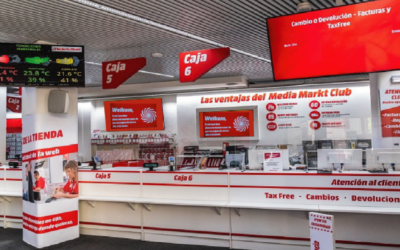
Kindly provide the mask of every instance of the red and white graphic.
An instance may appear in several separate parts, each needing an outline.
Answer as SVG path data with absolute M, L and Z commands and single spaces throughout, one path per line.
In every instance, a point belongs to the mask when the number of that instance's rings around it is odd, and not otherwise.
M 333 250 L 337 248 L 335 248 L 334 227 L 334 217 L 331 215 L 322 214 L 310 212 L 309 215 L 309 221 L 311 250 Z
M 319 119 L 321 117 L 321 113 L 317 111 L 312 111 L 309 116 L 311 119 Z
M 202 50 L 196 51 L 184 52 L 179 54 L 179 81 L 183 83 L 184 82 L 193 82 L 209 71 L 217 65 L 224 60 L 229 57 L 230 51 L 229 47 L 225 48 L 221 48 Z
M 298 14 L 273 18 L 267 20 L 275 80 L 283 80 L 360 73 L 365 73 L 400 69 L 400 54 L 397 48 L 400 43 L 400 19 L 400 0 L 386 0 L 384 1 L 375 1 Z M 336 43 L 341 40 L 346 40 L 347 44 Z
M 278 127 L 276 123 L 272 122 L 267 124 L 267 129 L 270 131 L 275 131 Z
M 277 107 L 275 103 L 269 103 L 266 105 L 266 109 L 271 112 L 276 110 L 276 106 Z
M 104 102 L 105 115 L 106 121 L 106 131 L 129 131 L 152 130 L 164 130 L 164 121 L 162 103 L 162 98 L 156 98 L 154 99 L 143 99 L 123 101 L 110 101 Z
M 254 114 L 253 110 L 238 110 L 236 111 L 224 111 L 202 112 L 199 113 L 200 124 L 200 137 L 204 138 L 211 137 L 254 137 Z
M 105 62 L 102 63 L 102 89 L 114 89 L 118 87 L 144 67 L 146 66 L 146 58 L 142 57 L 140 58 L 121 60 L 117 60 Z
M 266 119 L 269 121 L 273 121 L 276 120 L 277 116 L 275 113 L 269 113 L 266 115 Z
M 381 115 L 382 133 L 382 137 L 400 137 L 400 89 L 380 89 L 380 103 Z
M 310 102 L 309 107 L 312 109 L 317 109 L 321 107 L 321 103 L 318 101 L 314 100 Z
M 321 123 L 318 121 L 312 121 L 310 124 L 310 128 L 314 130 L 317 130 L 321 128 Z
M 17 97 L 7 96 L 7 108 L 13 112 L 16 113 L 21 113 L 22 103 L 22 99 L 21 97 Z
M 265 172 L 272 172 L 283 171 L 282 153 L 278 151 L 274 151 L 276 152 L 272 152 L 264 153 L 264 160 L 263 167 Z
M 154 123 L 152 122 L 156 121 L 157 116 L 157 112 L 154 109 L 150 108 L 145 108 L 141 113 L 141 119 L 146 123 Z
M 233 124 L 234 124 L 234 128 L 239 132 L 245 132 L 249 127 L 249 120 L 245 117 L 241 116 L 236 118 Z
M 36 217 L 27 213 L 23 213 L 23 228 L 32 232 L 36 234 L 43 234 L 60 230 L 79 225 L 78 224 L 78 210 L 57 214 L 41 217 Z

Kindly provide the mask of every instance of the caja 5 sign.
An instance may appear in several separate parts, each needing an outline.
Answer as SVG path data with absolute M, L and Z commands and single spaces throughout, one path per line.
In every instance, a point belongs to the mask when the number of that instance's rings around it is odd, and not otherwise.
M 114 89 L 123 83 L 135 74 L 146 65 L 146 58 L 142 57 L 140 58 L 131 59 L 123 60 L 119 60 L 104 62 L 102 64 L 102 89 Z

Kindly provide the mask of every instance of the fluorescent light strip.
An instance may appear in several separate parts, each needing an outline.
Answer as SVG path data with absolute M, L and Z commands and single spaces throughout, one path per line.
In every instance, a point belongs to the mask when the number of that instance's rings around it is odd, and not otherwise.
M 174 76 L 170 75 L 164 74 L 153 72 L 141 70 L 138 71 L 141 73 L 154 75 L 167 77 L 172 78 L 174 78 Z M 94 62 L 86 61 L 85 63 L 93 65 L 97 65 L 100 66 L 103 64 Z
M 70 0 L 72 1 L 107 12 L 123 17 L 142 23 L 148 25 L 156 27 L 166 31 L 181 35 L 206 43 L 220 47 L 229 47 L 229 46 L 201 37 L 179 30 L 168 26 L 151 21 L 131 14 L 121 11 L 99 4 L 86 0 Z M 266 58 L 261 57 L 244 51 L 230 47 L 230 51 L 231 50 L 238 53 L 264 61 L 271 63 L 271 60 Z

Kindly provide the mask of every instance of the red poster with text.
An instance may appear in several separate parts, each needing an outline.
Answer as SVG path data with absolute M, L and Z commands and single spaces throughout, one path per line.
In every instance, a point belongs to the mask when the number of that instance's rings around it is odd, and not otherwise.
M 164 130 L 164 121 L 162 103 L 162 98 L 157 98 L 155 99 L 146 99 L 123 101 L 112 101 L 104 102 L 106 123 L 106 131 L 123 131 L 158 130 Z
M 209 71 L 225 59 L 230 56 L 230 48 L 222 48 L 203 50 L 180 53 L 179 58 L 179 76 L 180 82 L 193 82 Z
M 211 137 L 250 137 L 254 136 L 254 123 L 253 110 L 241 110 L 239 111 L 226 111 L 204 112 L 200 112 L 200 137 L 204 138 Z
M 382 0 L 304 13 L 267 19 L 274 74 L 275 80 L 284 80 L 360 73 L 364 73 L 400 69 L 400 51 L 397 47 L 400 43 L 400 0 Z
M 382 137 L 400 137 L 400 89 L 381 89 L 380 91 L 381 113 Z
M 146 58 L 143 57 L 139 58 L 122 60 L 118 60 L 105 62 L 102 63 L 102 89 L 114 89 L 118 87 L 135 74 L 146 65 Z

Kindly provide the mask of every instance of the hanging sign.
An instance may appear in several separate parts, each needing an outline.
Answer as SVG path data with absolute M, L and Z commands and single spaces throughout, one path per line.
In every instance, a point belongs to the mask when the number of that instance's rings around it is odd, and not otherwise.
M 227 48 L 222 48 L 203 50 L 180 53 L 179 58 L 179 76 L 180 82 L 191 82 L 195 81 L 213 68 L 225 59 L 230 56 L 230 47 L 225 47 Z
M 126 81 L 135 74 L 146 65 L 146 58 L 143 57 L 139 58 L 122 60 L 118 60 L 105 62 L 102 63 L 102 89 L 115 89 Z
M 310 239 L 311 246 L 311 250 L 335 250 L 335 241 L 333 233 L 334 233 L 334 216 L 330 215 L 323 214 L 310 212 L 309 215 Z
M 13 112 L 16 113 L 21 113 L 22 103 L 22 98 L 18 97 L 7 96 L 7 108 Z
M 381 115 L 382 133 L 382 137 L 400 137 L 400 89 L 380 89 L 380 103 Z

